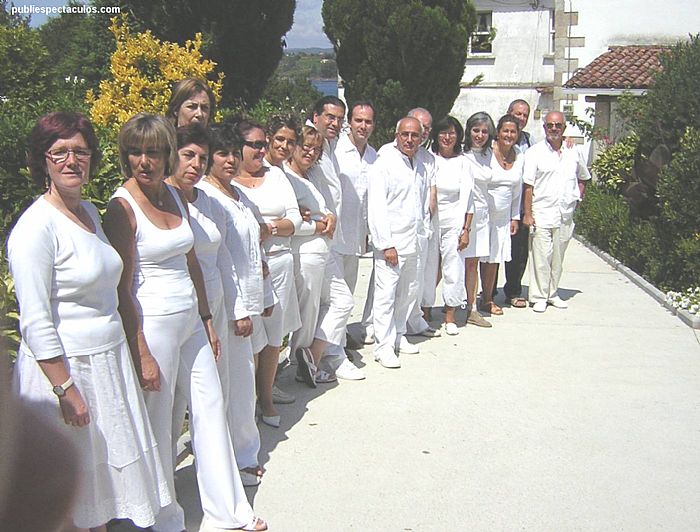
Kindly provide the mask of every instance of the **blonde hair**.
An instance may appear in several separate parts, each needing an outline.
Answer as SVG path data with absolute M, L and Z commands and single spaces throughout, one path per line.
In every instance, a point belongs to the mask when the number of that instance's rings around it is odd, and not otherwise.
M 132 177 L 132 171 L 128 159 L 129 151 L 134 149 L 148 148 L 162 151 L 166 156 L 165 176 L 172 174 L 177 166 L 178 160 L 176 133 L 174 126 L 162 116 L 145 113 L 138 113 L 123 125 L 119 133 L 118 140 L 120 165 L 123 173 L 127 177 Z

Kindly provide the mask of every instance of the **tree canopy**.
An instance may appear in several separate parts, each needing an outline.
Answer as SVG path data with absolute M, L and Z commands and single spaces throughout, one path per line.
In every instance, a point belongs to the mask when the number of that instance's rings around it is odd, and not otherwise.
M 292 26 L 296 0 L 202 0 L 195 2 L 188 0 L 121 0 L 121 4 L 136 20 L 142 29 L 149 29 L 160 39 L 183 44 L 188 40 L 193 40 L 196 32 L 201 32 L 204 39 L 204 49 L 206 56 L 217 64 L 217 70 L 226 74 L 221 102 L 225 105 L 243 104 L 251 107 L 261 97 L 266 84 L 273 74 L 283 54 L 284 36 Z
M 351 102 L 357 99 L 370 99 L 378 110 L 376 135 L 381 140 L 389 140 L 394 125 L 410 108 L 418 106 L 425 107 L 438 119 L 449 112 L 458 94 L 467 54 L 468 38 L 476 21 L 475 10 L 469 0 L 324 0 L 322 11 L 326 34 L 333 44 L 336 52 L 339 72 L 344 82 L 346 100 Z

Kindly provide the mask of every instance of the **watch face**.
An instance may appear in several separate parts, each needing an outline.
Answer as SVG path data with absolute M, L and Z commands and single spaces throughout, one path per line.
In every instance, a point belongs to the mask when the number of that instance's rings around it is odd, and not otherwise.
M 58 385 L 56 386 L 54 386 L 53 389 L 54 394 L 58 396 L 59 397 L 63 397 L 65 394 L 66 393 L 62 386 Z

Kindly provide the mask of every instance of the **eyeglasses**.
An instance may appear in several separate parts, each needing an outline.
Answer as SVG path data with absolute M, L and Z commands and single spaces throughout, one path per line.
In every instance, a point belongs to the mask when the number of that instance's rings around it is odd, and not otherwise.
M 267 145 L 268 144 L 264 141 L 243 141 L 243 144 L 255 150 L 260 150 L 264 149 Z
M 91 150 L 83 149 L 77 148 L 79 149 L 59 149 L 51 151 L 48 151 L 44 154 L 55 164 L 60 164 L 65 163 L 68 159 L 71 152 L 79 162 L 84 162 L 90 159 L 92 154 Z
M 551 123 L 547 123 L 546 122 L 545 127 L 550 130 L 555 129 L 563 129 L 565 125 L 562 123 L 558 122 L 555 122 Z
M 322 147 L 318 146 L 306 145 L 306 144 L 300 147 L 305 153 L 321 153 L 322 149 Z
M 326 120 L 327 122 L 332 123 L 342 123 L 344 117 L 342 116 L 334 115 L 330 113 L 324 113 L 323 116 Z

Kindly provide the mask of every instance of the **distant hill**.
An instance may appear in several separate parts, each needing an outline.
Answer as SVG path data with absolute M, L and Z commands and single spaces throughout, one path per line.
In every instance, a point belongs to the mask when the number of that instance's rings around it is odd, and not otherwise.
M 276 75 L 279 78 L 325 79 L 333 80 L 337 79 L 337 68 L 335 60 L 335 54 L 332 48 L 297 48 L 286 50 L 277 68 Z
M 285 49 L 285 54 L 297 54 L 301 53 L 310 54 L 319 54 L 334 55 L 334 51 L 333 48 L 328 48 L 313 47 L 309 48 L 289 48 Z

